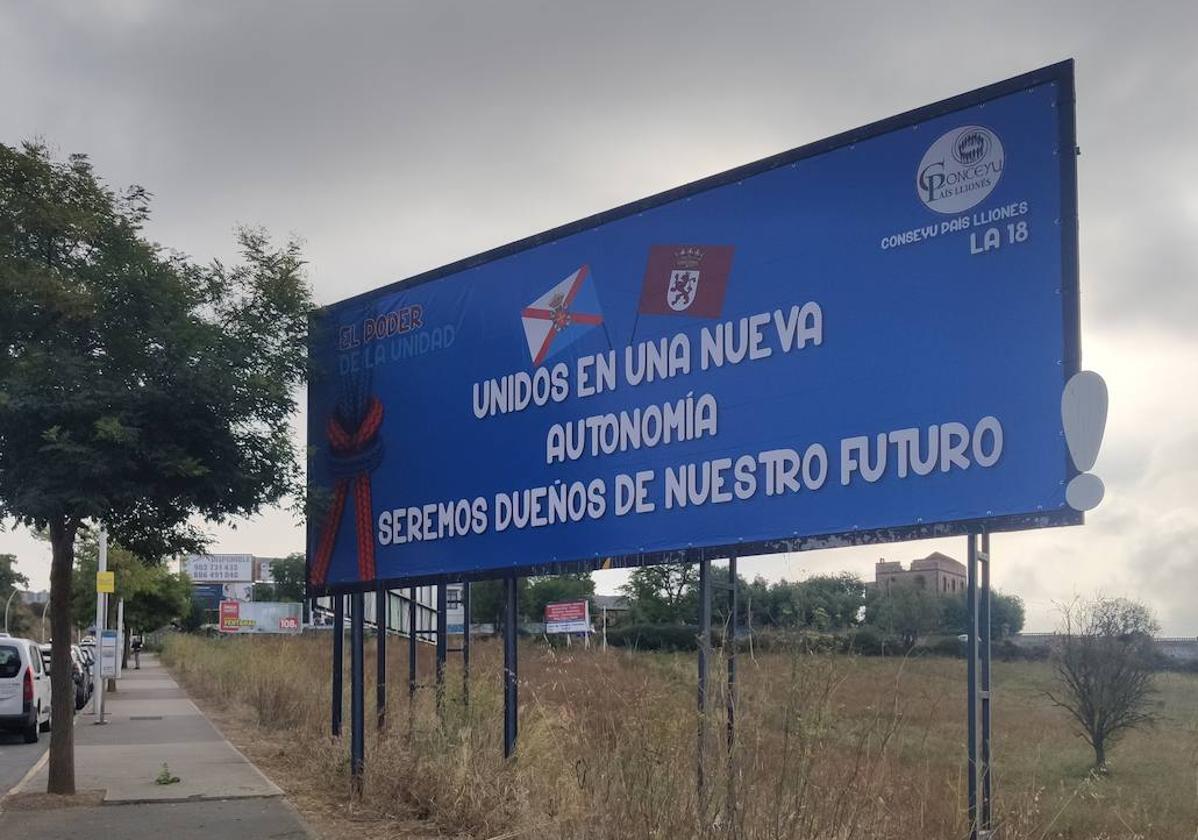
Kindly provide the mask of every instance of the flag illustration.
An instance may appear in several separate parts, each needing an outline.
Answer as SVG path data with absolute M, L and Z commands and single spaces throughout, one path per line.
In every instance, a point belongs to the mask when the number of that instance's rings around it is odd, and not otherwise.
M 650 250 L 638 311 L 645 314 L 680 315 L 708 318 L 720 317 L 731 267 L 734 247 L 729 245 L 653 245 Z
M 597 295 L 590 280 L 589 266 L 585 265 L 554 286 L 522 310 L 521 318 L 533 365 L 540 365 L 550 356 L 558 352 L 603 322 Z

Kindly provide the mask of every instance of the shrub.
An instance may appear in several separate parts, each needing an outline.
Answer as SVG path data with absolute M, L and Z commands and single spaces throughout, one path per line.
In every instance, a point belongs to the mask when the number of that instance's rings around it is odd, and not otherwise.
M 698 627 L 694 625 L 668 624 L 631 624 L 607 629 L 607 641 L 609 646 L 632 648 L 642 650 L 667 651 L 681 651 L 698 650 Z M 713 629 L 713 644 L 718 643 L 718 633 Z
M 884 634 L 875 627 L 866 625 L 851 632 L 844 636 L 844 651 L 868 656 L 880 656 L 906 653 L 909 648 L 897 637 Z

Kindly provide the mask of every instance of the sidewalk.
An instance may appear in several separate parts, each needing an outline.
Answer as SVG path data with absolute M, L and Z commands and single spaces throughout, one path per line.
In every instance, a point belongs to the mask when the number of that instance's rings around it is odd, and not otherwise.
M 7 807 L 0 820 L 5 834 L 29 839 L 74 836 L 108 836 L 211 840 L 215 831 L 228 838 L 308 838 L 313 836 L 277 788 L 218 732 L 153 656 L 143 655 L 141 670 L 125 670 L 118 692 L 105 695 L 105 726 L 94 725 L 95 716 L 85 711 L 77 715 L 75 731 L 76 787 L 79 792 L 103 790 L 103 805 L 42 810 Z M 45 792 L 47 768 L 44 764 L 21 787 L 21 793 Z M 163 785 L 155 783 L 165 764 L 178 783 Z

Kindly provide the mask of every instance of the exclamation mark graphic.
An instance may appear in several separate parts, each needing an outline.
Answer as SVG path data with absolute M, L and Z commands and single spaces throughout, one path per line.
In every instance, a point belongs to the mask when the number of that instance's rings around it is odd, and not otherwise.
M 1093 510 L 1102 500 L 1105 488 L 1101 479 L 1089 472 L 1095 464 L 1104 435 L 1108 406 L 1108 390 L 1101 376 L 1091 371 L 1081 371 L 1070 378 L 1063 391 L 1061 405 L 1063 428 L 1072 461 L 1080 474 L 1074 477 L 1066 488 L 1066 500 L 1070 507 L 1079 511 Z

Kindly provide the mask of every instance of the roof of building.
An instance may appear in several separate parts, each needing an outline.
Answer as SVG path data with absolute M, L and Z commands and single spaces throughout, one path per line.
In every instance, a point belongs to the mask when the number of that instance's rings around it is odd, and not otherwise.
M 626 597 L 615 595 L 591 595 L 593 605 L 598 610 L 605 609 L 612 611 L 628 610 L 630 608 Z

